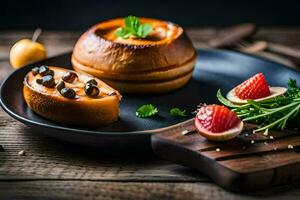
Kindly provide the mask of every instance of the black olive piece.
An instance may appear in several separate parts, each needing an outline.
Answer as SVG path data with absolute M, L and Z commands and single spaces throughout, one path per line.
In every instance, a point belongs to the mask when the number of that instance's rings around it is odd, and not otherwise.
M 54 71 L 53 70 L 49 70 L 48 74 L 47 75 L 55 76 L 54 75 Z
M 39 74 L 42 76 L 50 75 L 54 76 L 54 71 L 49 69 L 48 67 L 43 65 L 43 67 L 42 65 L 39 69 Z
M 98 85 L 97 81 L 95 79 L 91 79 L 85 83 L 90 84 L 92 84 L 96 86 Z
M 96 85 L 92 84 L 86 84 L 84 90 L 85 88 L 85 92 L 88 96 L 93 97 L 97 97 L 99 95 L 100 91 L 98 87 Z
M 43 81 L 42 79 L 36 79 L 36 82 L 41 85 L 42 85 Z
M 39 70 L 39 74 L 42 76 L 48 75 L 49 70 L 50 70 L 47 66 L 43 65 L 41 66 L 40 66 Z
M 57 90 L 59 91 L 63 89 L 64 87 L 65 89 L 65 85 L 64 81 L 60 80 L 56 85 Z
M 72 72 L 68 71 L 70 72 L 66 72 L 63 77 L 62 79 L 67 82 L 70 83 L 71 83 L 78 77 L 76 73 Z
M 45 76 L 49 75 L 54 76 L 54 71 L 52 70 L 50 70 L 44 73 L 42 73 L 44 74 L 40 76 Z
M 50 88 L 54 87 L 55 83 L 55 81 L 52 75 L 47 75 L 43 77 L 42 80 L 42 85 L 46 87 Z
M 33 67 L 31 71 L 34 76 L 36 76 L 39 72 L 39 67 L 34 67 L 34 69 Z
M 76 92 L 71 88 L 64 88 L 60 90 L 60 94 L 64 97 L 71 99 L 74 99 L 76 95 Z

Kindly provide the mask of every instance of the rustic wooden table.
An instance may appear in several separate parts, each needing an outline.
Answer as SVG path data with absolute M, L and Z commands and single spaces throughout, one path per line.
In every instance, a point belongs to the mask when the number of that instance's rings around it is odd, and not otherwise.
M 294 184 L 246 195 L 232 193 L 224 190 L 216 185 L 204 175 L 184 167 L 161 160 L 152 154 L 132 153 L 128 154 L 120 153 L 110 153 L 106 151 L 67 143 L 56 140 L 35 132 L 30 128 L 13 119 L 0 108 L 0 145 L 4 146 L 0 153 L 0 199 L 86 199 L 156 199 L 232 199 L 300 199 L 300 184 Z M 80 32 L 71 32 L 45 31 L 40 38 L 47 48 L 50 57 L 71 50 Z M 13 70 L 9 65 L 8 60 L 9 49 L 18 39 L 32 36 L 30 31 L 0 31 L 0 82 Z M 269 29 L 261 29 L 255 37 L 259 39 L 265 39 L 269 41 L 281 43 L 295 47 L 300 47 L 300 29 L 267 28 Z M 210 28 L 199 28 L 187 30 L 196 47 L 200 47 L 202 43 L 214 35 L 217 30 Z M 17 155 L 20 150 L 25 150 L 26 154 L 22 156 Z

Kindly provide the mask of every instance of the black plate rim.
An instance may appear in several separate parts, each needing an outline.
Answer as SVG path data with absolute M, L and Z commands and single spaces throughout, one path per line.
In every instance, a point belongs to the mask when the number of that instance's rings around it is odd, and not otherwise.
M 18 69 L 14 71 L 4 79 L 1 85 L 0 90 L 0 104 L 4 111 L 6 112 L 15 119 L 27 125 L 31 126 L 35 126 L 43 128 L 49 128 L 55 130 L 66 131 L 70 133 L 70 134 L 74 133 L 85 134 L 99 135 L 106 136 L 104 135 L 111 136 L 116 136 L 116 137 L 127 135 L 127 136 L 139 134 L 140 136 L 152 134 L 161 131 L 177 126 L 183 122 L 162 128 L 150 130 L 137 131 L 121 132 L 117 132 L 93 131 L 84 129 L 76 128 L 71 128 L 58 124 L 59 125 L 54 125 L 37 122 L 33 120 L 25 118 L 17 114 L 6 106 L 2 99 L 3 93 L 3 88 L 6 82 L 17 73 L 18 73 L 19 69 Z M 285 65 L 271 60 L 247 53 L 230 50 L 219 49 L 203 48 L 197 48 L 196 51 L 201 50 L 215 52 L 232 53 L 239 54 L 251 57 L 265 61 L 271 63 L 278 65 L 280 65 L 280 67 L 288 69 L 296 73 L 300 72 L 295 69 L 291 68 Z M 49 59 L 53 59 L 57 57 L 62 56 L 66 54 L 69 54 L 73 51 L 70 51 L 47 58 L 47 60 Z M 43 62 L 43 60 L 37 62 L 31 63 L 25 66 L 33 65 L 36 63 Z

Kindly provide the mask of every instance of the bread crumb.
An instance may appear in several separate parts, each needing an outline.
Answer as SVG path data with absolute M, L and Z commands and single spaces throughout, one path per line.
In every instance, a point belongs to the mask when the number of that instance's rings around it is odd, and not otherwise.
M 216 151 L 219 152 L 221 151 L 220 148 L 216 148 Z
M 25 156 L 26 154 L 25 150 L 22 150 L 18 152 L 18 156 Z
M 288 147 L 288 149 L 293 149 L 294 148 L 293 145 L 289 144 Z

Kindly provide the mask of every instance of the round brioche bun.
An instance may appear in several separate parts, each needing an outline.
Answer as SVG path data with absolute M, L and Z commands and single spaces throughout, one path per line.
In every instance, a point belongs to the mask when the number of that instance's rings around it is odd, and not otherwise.
M 131 93 L 159 93 L 176 89 L 184 85 L 188 80 L 183 81 L 183 77 L 188 78 L 187 74 L 193 70 L 196 59 L 196 52 L 190 40 L 180 26 L 169 22 L 155 19 L 145 18 L 140 18 L 141 23 L 150 23 L 154 30 L 145 38 L 130 38 L 125 39 L 116 36 L 115 32 L 120 27 L 124 27 L 124 18 L 118 18 L 99 23 L 93 26 L 82 35 L 77 42 L 74 48 L 72 56 L 72 64 L 75 70 L 88 73 L 98 77 L 102 79 L 112 86 L 122 92 Z M 137 82 L 135 86 L 133 85 L 135 81 Z M 166 89 L 167 84 L 170 89 Z

